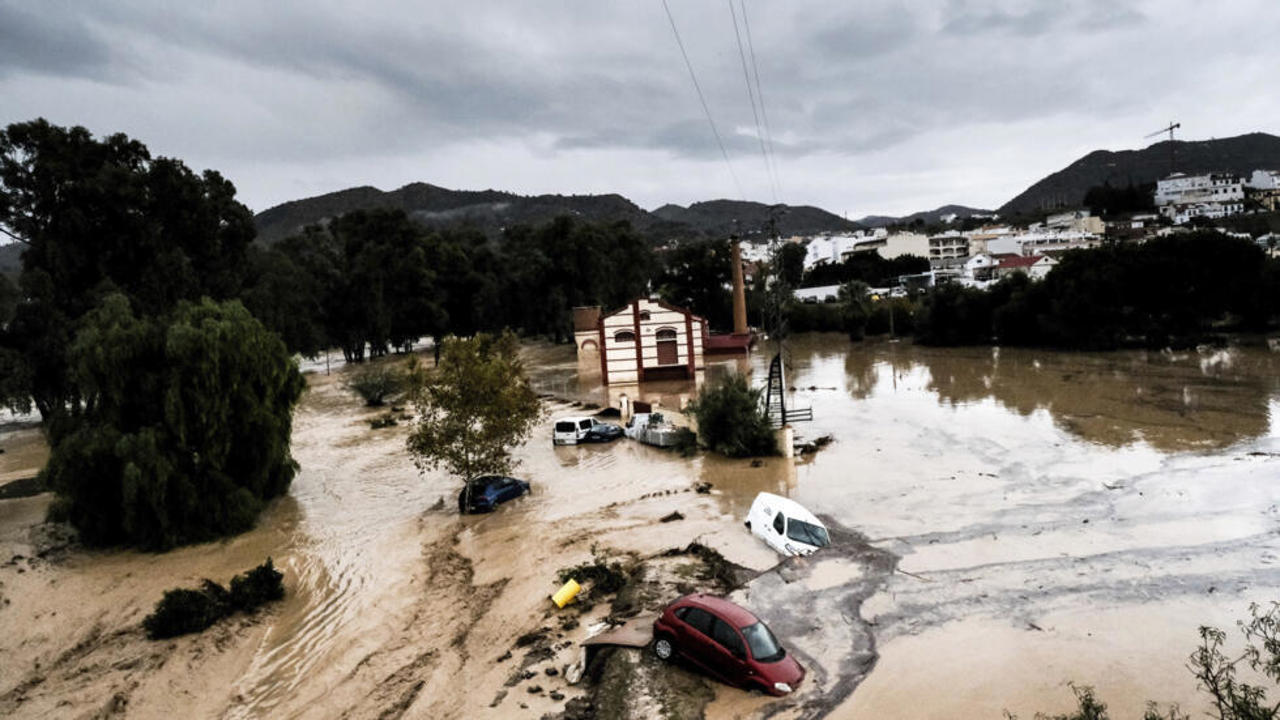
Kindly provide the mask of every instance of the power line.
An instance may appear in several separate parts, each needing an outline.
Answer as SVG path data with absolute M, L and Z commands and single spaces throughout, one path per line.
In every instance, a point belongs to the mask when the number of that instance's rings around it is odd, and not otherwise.
M 774 182 L 780 193 L 781 189 L 780 176 L 777 169 L 776 153 L 772 139 L 771 129 L 768 118 L 760 80 L 754 47 L 744 0 L 739 0 L 739 6 L 742 16 L 749 54 L 753 71 L 756 93 L 759 103 L 764 126 L 766 144 L 772 167 Z
M 745 195 L 739 182 L 720 135 L 717 129 L 689 58 L 666 0 L 662 0 L 662 4 L 669 20 L 675 39 L 678 45 L 705 115 L 720 151 L 731 176 L 739 197 L 745 201 Z
M 778 203 L 777 188 L 771 163 L 765 143 L 760 117 L 757 111 L 755 94 L 747 65 L 746 55 L 743 47 L 742 36 L 740 32 L 736 13 L 733 6 L 733 0 L 727 0 L 733 22 L 742 69 L 755 125 L 756 133 L 766 170 L 766 175 L 769 181 L 773 202 Z

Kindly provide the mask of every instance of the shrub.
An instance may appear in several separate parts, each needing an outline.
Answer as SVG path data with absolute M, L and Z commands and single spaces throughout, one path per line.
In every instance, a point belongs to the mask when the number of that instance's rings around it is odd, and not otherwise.
M 344 383 L 345 386 L 360 396 L 369 407 L 381 407 L 389 400 L 402 394 L 406 388 L 406 378 L 404 373 L 398 369 L 387 364 L 378 364 L 357 369 Z
M 283 574 L 275 570 L 269 557 L 263 564 L 233 578 L 230 583 L 230 591 L 212 580 L 204 579 L 199 589 L 173 589 L 166 591 L 152 613 L 143 620 L 143 626 L 150 640 L 162 639 L 202 631 L 236 611 L 252 612 L 264 603 L 284 598 Z
M 227 591 L 215 582 L 206 579 L 200 589 L 174 589 L 166 591 L 153 612 L 144 619 L 143 625 L 150 639 L 162 639 L 201 631 L 209 627 L 228 614 Z
M 274 568 L 272 560 L 268 558 L 265 563 L 243 574 L 235 576 L 230 583 L 230 603 L 237 610 L 244 612 L 251 612 L 265 603 L 281 599 L 284 597 L 283 574 Z
M 768 416 L 761 401 L 761 390 L 752 387 L 744 376 L 732 373 L 723 376 L 717 383 L 705 386 L 694 401 L 689 404 L 688 410 L 696 418 L 698 425 L 698 436 L 705 447 L 730 457 L 742 457 L 778 454 L 776 438 Z

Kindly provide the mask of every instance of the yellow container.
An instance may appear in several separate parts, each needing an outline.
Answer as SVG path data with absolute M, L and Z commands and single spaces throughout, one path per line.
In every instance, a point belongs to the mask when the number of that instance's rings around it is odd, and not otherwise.
M 582 587 L 573 579 L 569 579 L 552 597 L 552 601 L 556 604 L 558 608 L 562 608 L 573 600 L 580 591 Z

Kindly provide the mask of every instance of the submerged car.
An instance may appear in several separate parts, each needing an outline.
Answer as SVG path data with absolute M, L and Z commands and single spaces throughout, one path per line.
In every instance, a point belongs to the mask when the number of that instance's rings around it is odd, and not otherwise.
M 749 530 L 778 552 L 786 556 L 807 555 L 830 544 L 829 534 L 824 524 L 804 507 L 792 500 L 770 493 L 763 492 L 758 494 L 751 507 L 745 524 Z
M 767 626 L 749 611 L 723 598 L 704 594 L 691 594 L 680 598 L 669 605 L 654 623 L 654 652 L 661 659 L 668 661 L 680 656 L 725 683 L 778 696 L 793 692 L 805 676 L 805 671 L 794 658 L 788 655 Z
M 472 480 L 460 491 L 458 499 L 459 510 L 461 514 L 491 512 L 501 503 L 520 497 L 529 492 L 532 486 L 526 481 L 503 476 L 482 476 Z
M 591 417 L 569 417 L 557 419 L 553 427 L 553 445 L 569 445 L 594 442 L 608 442 L 622 437 L 623 429 L 616 425 L 600 421 Z

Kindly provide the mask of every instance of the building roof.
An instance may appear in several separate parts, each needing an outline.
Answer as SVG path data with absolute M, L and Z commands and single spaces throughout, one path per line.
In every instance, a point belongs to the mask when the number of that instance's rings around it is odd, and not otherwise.
M 1023 268 L 1031 267 L 1041 260 L 1045 259 L 1047 256 L 1037 255 L 1030 256 L 1017 256 L 1002 258 L 998 268 L 1002 269 Z
M 641 297 L 631 302 L 637 302 L 643 300 L 657 305 L 667 310 L 691 316 L 695 319 L 700 320 L 706 323 L 705 318 L 689 310 L 666 302 L 656 298 L 648 297 Z M 632 303 L 628 303 L 615 311 L 602 315 L 601 319 L 611 317 L 630 310 Z

